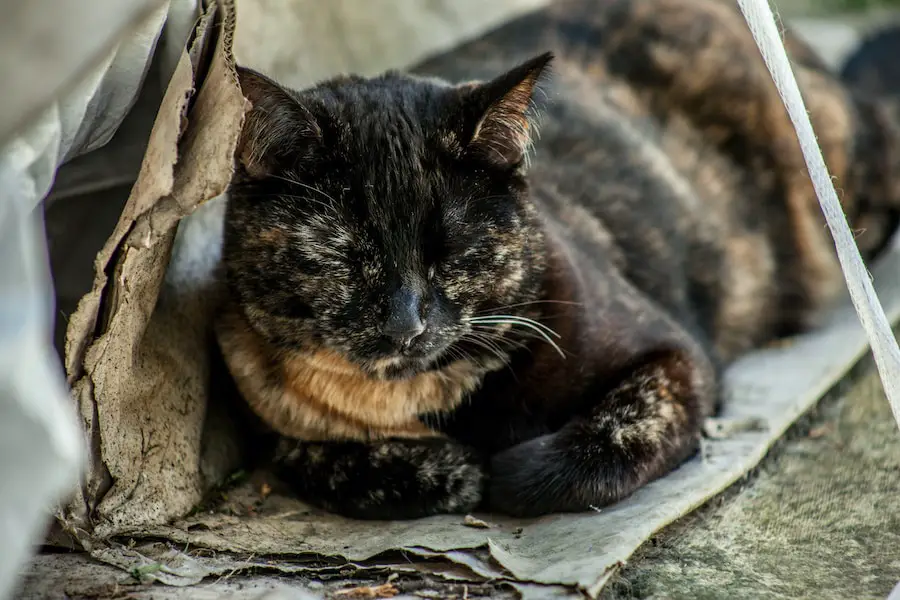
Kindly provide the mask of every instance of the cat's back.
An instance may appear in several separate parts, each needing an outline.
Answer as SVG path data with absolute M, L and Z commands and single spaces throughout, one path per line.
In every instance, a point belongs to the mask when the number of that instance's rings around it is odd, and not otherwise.
M 672 256 L 671 248 L 645 243 L 655 238 L 674 240 L 692 236 L 700 239 L 718 236 L 738 220 L 750 221 L 746 206 L 733 206 L 733 199 L 748 196 L 748 181 L 731 159 L 710 145 L 689 115 L 675 107 L 661 106 L 653 81 L 660 73 L 642 72 L 641 63 L 680 60 L 666 51 L 655 57 L 646 53 L 654 44 L 654 32 L 642 29 L 657 19 L 649 12 L 660 5 L 684 4 L 683 0 L 618 0 L 599 2 L 588 0 L 562 0 L 516 19 L 468 43 L 419 65 L 415 71 L 456 81 L 491 78 L 492 74 L 550 49 L 555 55 L 550 77 L 538 93 L 541 106 L 536 139 L 528 175 L 535 199 L 542 204 L 546 215 L 566 225 L 576 225 L 588 216 L 595 221 L 590 227 L 607 231 L 604 244 L 618 237 L 626 255 L 633 255 L 636 262 L 657 261 Z M 629 249 L 629 241 L 639 239 L 644 242 Z M 711 75 L 696 72 L 698 80 Z M 688 35 L 684 43 L 694 43 Z
M 652 297 L 690 328 L 707 333 L 723 356 L 731 356 L 772 336 L 798 328 L 834 295 L 840 283 L 839 269 L 823 230 L 813 191 L 802 175 L 804 166 L 792 127 L 738 10 L 730 4 L 713 0 L 563 0 L 519 18 L 417 67 L 416 71 L 459 81 L 483 78 L 548 49 L 556 54 L 529 174 L 534 197 L 577 254 L 585 256 L 583 268 L 602 278 L 608 259 L 641 291 Z M 822 65 L 806 47 L 791 38 L 788 45 L 808 76 L 821 80 L 813 116 L 841 117 L 847 113 L 840 90 L 833 89 Z M 829 164 L 844 164 L 849 133 L 835 124 L 823 146 Z

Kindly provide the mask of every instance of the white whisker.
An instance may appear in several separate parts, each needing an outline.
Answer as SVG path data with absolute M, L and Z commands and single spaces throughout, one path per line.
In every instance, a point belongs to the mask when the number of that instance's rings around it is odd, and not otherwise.
M 496 315 L 494 316 L 474 317 L 467 320 L 472 325 L 507 325 L 511 327 L 518 325 L 529 328 L 537 334 L 546 342 L 553 347 L 562 358 L 567 358 L 564 352 L 550 336 L 554 336 L 558 339 L 562 339 L 560 335 L 547 326 L 531 319 L 510 315 Z
M 470 324 L 474 328 L 478 328 L 480 332 L 487 332 L 496 340 L 511 344 L 515 344 L 517 348 L 528 348 L 524 342 L 516 342 L 505 337 L 503 333 L 499 333 L 496 326 L 480 324 Z M 544 337 L 529 330 L 507 330 L 509 334 L 514 334 L 519 337 L 522 337 L 528 340 L 539 340 L 544 341 Z
M 471 323 L 477 323 L 498 324 L 515 322 L 538 329 L 559 339 L 561 336 L 548 326 L 533 319 L 526 317 L 514 315 L 495 314 L 497 315 L 485 315 L 472 317 L 467 320 Z
M 323 206 L 329 206 L 332 208 L 337 209 L 338 202 L 335 198 L 323 191 L 313 186 L 306 184 L 294 179 L 276 175 L 270 175 L 271 177 L 282 180 L 290 184 L 304 188 L 319 194 L 331 202 L 330 206 L 323 204 Z M 280 195 L 291 196 L 286 194 L 282 194 Z
M 480 311 L 475 314 L 479 315 L 490 316 L 494 314 L 492 311 L 505 310 L 505 309 L 529 306 L 540 304 L 556 304 L 572 306 L 582 306 L 579 302 L 545 299 L 547 300 L 539 300 L 522 302 L 500 306 Z
M 527 349 L 527 345 L 523 342 L 505 337 L 501 334 L 497 333 L 495 329 L 487 327 L 481 326 L 483 328 L 479 331 L 474 331 L 469 333 L 469 335 L 474 335 L 483 340 L 488 341 L 505 351 L 504 344 L 516 349 Z
M 494 356 L 504 364 L 509 364 L 509 358 L 499 349 L 469 334 L 464 334 L 461 341 L 465 341 L 473 344 L 487 351 Z

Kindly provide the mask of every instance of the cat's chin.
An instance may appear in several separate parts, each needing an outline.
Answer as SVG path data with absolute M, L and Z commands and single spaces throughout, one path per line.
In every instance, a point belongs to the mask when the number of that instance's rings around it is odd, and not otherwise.
M 403 359 L 393 364 L 376 369 L 371 372 L 379 379 L 390 380 L 398 380 L 411 378 L 432 369 L 434 364 L 434 360 L 414 359 Z
M 394 380 L 407 379 L 428 371 L 437 369 L 444 366 L 443 352 L 435 352 L 427 355 L 412 357 L 396 356 L 374 360 L 366 364 L 364 369 L 372 378 L 387 380 Z

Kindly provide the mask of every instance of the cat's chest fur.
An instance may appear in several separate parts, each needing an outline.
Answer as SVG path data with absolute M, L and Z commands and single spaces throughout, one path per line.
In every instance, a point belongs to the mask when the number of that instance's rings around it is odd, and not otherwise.
M 290 354 L 278 353 L 248 326 L 238 310 L 230 306 L 223 313 L 217 324 L 217 335 L 227 365 L 243 398 L 266 423 L 282 435 L 306 440 L 349 439 L 371 440 L 393 437 L 430 437 L 438 434 L 419 420 L 421 414 L 452 412 L 480 383 L 484 371 L 465 361 L 454 362 L 441 369 L 429 371 L 404 379 L 378 379 L 369 376 L 333 351 L 325 350 Z

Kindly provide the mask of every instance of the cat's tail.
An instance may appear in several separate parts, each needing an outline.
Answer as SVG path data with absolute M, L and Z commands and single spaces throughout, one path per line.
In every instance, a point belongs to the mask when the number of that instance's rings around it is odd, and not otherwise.
M 282 438 L 275 459 L 276 473 L 301 499 L 321 508 L 350 518 L 379 520 L 410 519 L 445 513 L 463 514 L 475 510 L 481 502 L 486 481 L 484 462 L 476 453 L 446 438 L 396 439 L 363 442 L 345 441 L 305 442 Z
M 848 217 L 854 229 L 864 233 L 856 239 L 866 259 L 874 257 L 889 243 L 900 225 L 900 59 L 900 23 L 884 28 L 864 38 L 842 67 L 840 77 L 852 97 L 856 112 L 853 157 L 847 189 L 852 190 L 856 200 L 848 209 Z

